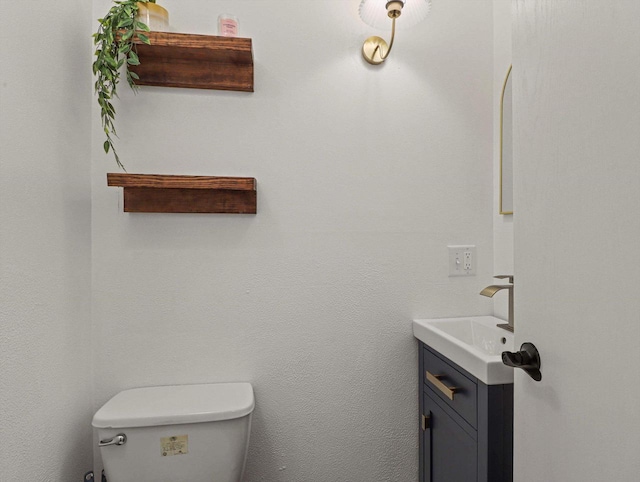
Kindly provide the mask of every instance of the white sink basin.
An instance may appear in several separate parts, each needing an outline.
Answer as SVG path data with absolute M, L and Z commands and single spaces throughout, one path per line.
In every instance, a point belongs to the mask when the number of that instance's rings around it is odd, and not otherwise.
M 513 383 L 513 369 L 502 364 L 501 354 L 504 351 L 514 351 L 514 334 L 495 326 L 505 321 L 491 316 L 472 317 L 436 319 L 419 319 L 413 321 L 413 330 L 414 336 L 470 373 L 488 385 Z

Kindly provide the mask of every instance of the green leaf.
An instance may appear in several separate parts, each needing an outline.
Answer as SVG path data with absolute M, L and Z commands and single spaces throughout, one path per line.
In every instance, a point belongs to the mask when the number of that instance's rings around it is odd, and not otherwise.
M 121 40 L 124 41 L 130 40 L 134 33 L 134 30 L 127 30 L 123 35 Z
M 135 28 L 142 31 L 149 32 L 150 30 L 150 29 L 146 24 L 142 22 L 136 21 L 135 24 Z
M 137 36 L 139 40 L 148 45 L 152 45 L 151 44 L 149 37 L 141 33 L 138 33 Z
M 110 68 L 115 69 L 117 69 L 117 63 L 114 58 L 109 55 L 110 56 L 105 56 L 105 59 Z
M 131 65 L 138 65 L 140 64 L 138 55 L 133 50 L 129 52 L 128 63 Z
M 129 75 L 134 79 L 139 80 L 139 75 L 136 73 L 132 71 L 129 71 Z
M 109 153 L 110 143 L 108 140 L 104 142 L 103 146 L 105 153 Z
M 132 18 L 125 18 L 118 23 L 117 27 L 118 29 L 128 27 L 133 25 L 134 21 Z
M 122 43 L 119 48 L 118 51 L 119 54 L 126 54 L 130 51 L 132 47 L 130 43 Z

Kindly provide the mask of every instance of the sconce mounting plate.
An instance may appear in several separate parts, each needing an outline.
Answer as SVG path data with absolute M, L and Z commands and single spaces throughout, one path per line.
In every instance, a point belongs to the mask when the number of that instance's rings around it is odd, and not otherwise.
M 384 62 L 389 49 L 389 47 L 386 41 L 380 37 L 376 36 L 371 36 L 365 40 L 362 49 L 363 56 L 367 62 L 373 65 L 378 65 Z

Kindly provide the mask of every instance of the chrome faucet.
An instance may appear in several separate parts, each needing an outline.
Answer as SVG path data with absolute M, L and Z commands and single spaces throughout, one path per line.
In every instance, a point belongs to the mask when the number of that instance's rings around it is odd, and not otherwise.
M 507 279 L 510 285 L 491 285 L 483 289 L 480 294 L 491 298 L 499 291 L 504 290 L 508 290 L 508 323 L 504 324 L 499 324 L 496 326 L 514 333 L 514 279 L 513 275 L 497 275 L 493 278 L 502 279 Z

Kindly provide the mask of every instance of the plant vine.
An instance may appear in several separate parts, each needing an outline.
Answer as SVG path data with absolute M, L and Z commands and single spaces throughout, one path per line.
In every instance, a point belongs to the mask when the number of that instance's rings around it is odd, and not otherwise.
M 155 0 L 114 0 L 115 4 L 104 17 L 98 20 L 100 25 L 97 32 L 93 34 L 96 58 L 92 65 L 93 73 L 96 77 L 95 88 L 101 112 L 102 125 L 106 138 L 103 144 L 105 153 L 112 151 L 118 166 L 126 171 L 117 154 L 113 141 L 113 136 L 117 137 L 114 121 L 116 112 L 112 102 L 117 95 L 117 86 L 120 80 L 121 68 L 126 65 L 126 80 L 134 92 L 138 87 L 134 81 L 139 79 L 137 74 L 129 70 L 127 66 L 140 64 L 135 43 L 136 39 L 146 44 L 150 44 L 149 37 L 144 33 L 150 30 L 146 24 L 135 20 L 139 7 L 139 3 L 155 3 Z

